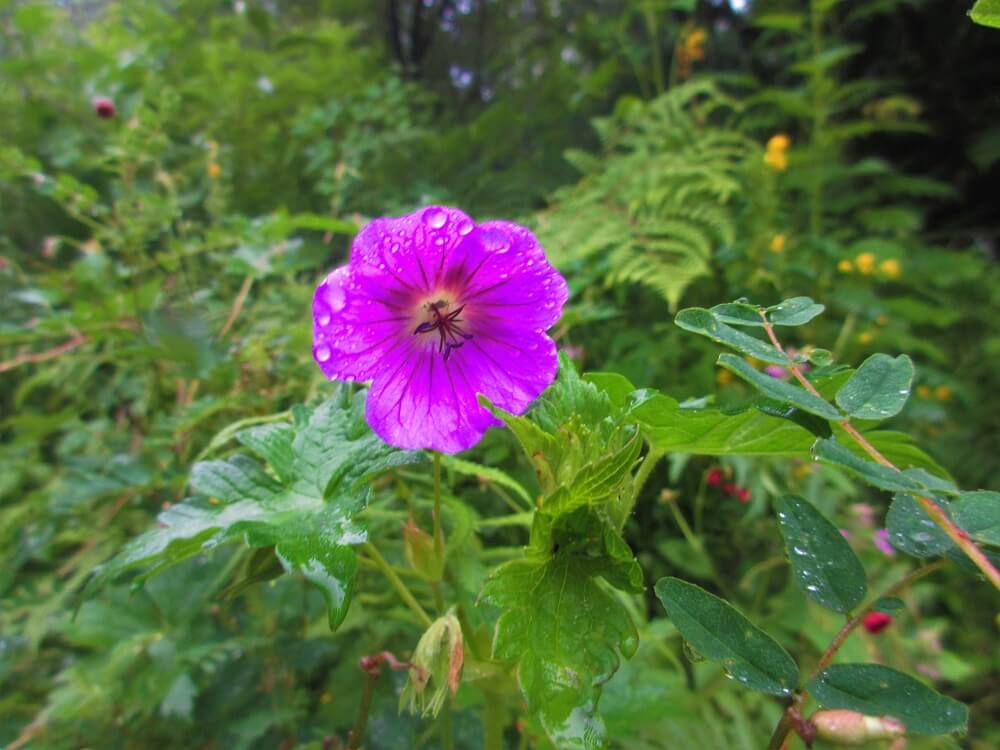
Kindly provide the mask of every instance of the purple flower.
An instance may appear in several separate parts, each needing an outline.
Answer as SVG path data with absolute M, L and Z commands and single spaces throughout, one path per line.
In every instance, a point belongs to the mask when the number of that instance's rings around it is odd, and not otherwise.
M 894 556 L 896 552 L 894 548 L 889 541 L 889 534 L 886 528 L 880 528 L 875 531 L 873 538 L 874 545 L 886 556 Z
M 405 449 L 427 448 L 454 454 L 478 442 L 488 428 L 501 423 L 476 401 L 478 392 L 502 409 L 519 415 L 554 379 L 557 368 L 556 345 L 544 332 L 558 320 L 569 293 L 564 279 L 548 262 L 536 238 L 525 228 L 503 220 L 477 224 L 457 209 L 433 206 L 402 217 L 376 219 L 364 227 L 353 242 L 348 264 L 332 271 L 316 290 L 313 301 L 314 357 L 327 378 L 351 381 L 372 381 L 365 412 L 371 428 L 386 442 Z
M 769 365 L 764 370 L 766 374 L 775 379 L 785 379 L 788 374 L 786 368 L 776 365 Z

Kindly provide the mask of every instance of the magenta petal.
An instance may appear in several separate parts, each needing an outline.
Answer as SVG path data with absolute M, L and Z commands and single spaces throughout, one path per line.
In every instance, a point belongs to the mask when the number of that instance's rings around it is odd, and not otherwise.
M 313 301 L 314 357 L 327 378 L 347 380 L 373 380 L 365 412 L 370 425 L 383 440 L 406 449 L 429 448 L 452 454 L 475 445 L 488 428 L 501 423 L 477 402 L 477 394 L 483 394 L 496 406 L 520 415 L 555 378 L 557 367 L 556 346 L 544 331 L 558 320 L 569 293 L 565 280 L 548 262 L 539 243 L 527 229 L 505 221 L 489 222 L 477 227 L 463 212 L 435 205 L 399 218 L 374 220 L 355 237 L 348 265 L 335 270 L 318 286 Z

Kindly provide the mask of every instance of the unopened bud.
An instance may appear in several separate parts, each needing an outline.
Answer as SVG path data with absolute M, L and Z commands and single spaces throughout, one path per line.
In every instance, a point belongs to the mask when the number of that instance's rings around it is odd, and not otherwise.
M 892 739 L 903 736 L 906 730 L 904 725 L 898 720 L 890 716 L 877 717 L 864 715 L 854 711 L 841 709 L 839 710 L 822 710 L 813 714 L 810 720 L 816 728 L 816 736 L 834 744 L 850 746 L 862 745 L 875 740 Z
M 412 657 L 409 677 L 400 697 L 400 707 L 407 703 L 411 713 L 419 713 L 423 716 L 437 716 L 448 696 L 454 696 L 460 684 L 464 662 L 464 643 L 460 624 L 452 609 L 445 615 L 434 621 L 420 639 Z
M 404 548 L 405 556 L 411 567 L 428 580 L 433 581 L 439 581 L 443 575 L 444 561 L 438 554 L 432 536 L 421 529 L 411 516 L 403 526 Z

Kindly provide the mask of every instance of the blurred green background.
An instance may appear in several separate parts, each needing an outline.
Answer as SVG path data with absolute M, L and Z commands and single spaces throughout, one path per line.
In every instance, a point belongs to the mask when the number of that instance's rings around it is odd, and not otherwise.
M 763 303 L 809 294 L 828 310 L 788 344 L 829 348 L 840 361 L 858 364 L 869 352 L 911 353 L 919 368 L 913 399 L 892 426 L 907 431 L 965 487 L 995 487 L 1000 429 L 1000 286 L 996 262 L 1000 220 L 1000 32 L 973 24 L 954 0 L 272 0 L 0 1 L 0 746 L 43 748 L 315 748 L 350 727 L 357 700 L 357 656 L 383 648 L 411 649 L 419 630 L 388 618 L 394 595 L 365 571 L 344 634 L 329 635 L 318 596 L 292 578 L 221 597 L 244 553 L 226 549 L 155 579 L 135 594 L 123 583 L 80 605 L 78 593 L 90 572 L 183 495 L 189 466 L 224 426 L 316 397 L 327 387 L 310 359 L 309 301 L 316 281 L 345 259 L 351 236 L 365 220 L 436 202 L 460 207 L 478 220 L 501 216 L 531 226 L 570 282 L 572 298 L 554 336 L 583 369 L 612 370 L 679 398 L 708 397 L 727 407 L 751 396 L 714 367 L 717 350 L 672 326 L 675 309 L 744 297 Z M 871 543 L 886 501 L 850 484 L 834 471 L 791 462 L 734 460 L 725 466 L 752 494 L 746 506 L 719 496 L 699 533 L 716 567 L 741 582 L 742 607 L 819 651 L 838 624 L 809 606 L 778 570 L 759 578 L 755 566 L 780 548 L 766 520 L 767 498 L 789 487 L 815 500 L 853 533 L 860 552 L 889 573 L 901 564 Z M 996 600 L 959 573 L 909 600 L 914 617 L 856 649 L 910 667 L 972 706 L 972 740 L 937 739 L 916 747 L 994 747 L 1000 743 Z M 777 709 L 716 682 L 700 692 L 650 645 L 623 668 L 601 701 L 618 748 L 762 747 Z M 703 560 L 691 558 L 659 497 L 664 488 L 704 500 L 706 463 L 691 461 L 650 484 L 628 535 L 651 580 L 670 571 L 708 578 Z M 379 699 L 368 743 L 372 748 L 436 747 L 420 720 L 398 714 L 389 689 Z M 494 433 L 475 452 L 475 460 L 524 473 L 509 440 Z M 455 718 L 459 746 L 477 747 L 481 731 L 472 710 Z M 500 559 L 476 546 L 467 573 L 473 583 Z M 534 735 L 510 727 L 510 747 L 536 746 Z M 490 502 L 473 481 L 461 496 L 477 508 Z M 385 519 L 381 539 L 399 543 L 398 523 Z M 514 546 L 525 540 L 503 530 L 489 543 Z M 391 488 L 382 487 L 374 510 L 391 506 Z M 649 609 L 648 633 L 664 627 Z

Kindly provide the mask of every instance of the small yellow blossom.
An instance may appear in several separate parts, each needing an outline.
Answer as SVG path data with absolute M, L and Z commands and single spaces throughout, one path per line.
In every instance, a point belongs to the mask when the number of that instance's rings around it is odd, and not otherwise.
M 780 133 L 770 138 L 766 145 L 766 149 L 769 151 L 786 151 L 790 146 L 790 138 L 786 134 Z
M 880 264 L 879 267 L 880 271 L 886 276 L 890 278 L 898 278 L 901 272 L 901 265 L 899 261 L 895 259 L 887 259 Z
M 953 394 L 951 388 L 946 385 L 940 385 L 935 389 L 934 393 L 936 398 L 940 401 L 946 401 L 950 400 Z
M 206 168 L 206 172 L 209 178 L 218 178 L 222 171 L 220 165 L 216 162 L 210 162 Z
M 843 273 L 851 273 L 854 269 L 854 264 L 849 260 L 845 259 L 838 262 L 837 267 L 838 270 Z
M 704 45 L 708 35 L 704 28 L 695 27 L 687 33 L 676 49 L 676 56 L 678 64 L 677 76 L 682 80 L 691 76 L 694 61 L 704 60 L 705 54 Z
M 859 334 L 858 338 L 858 342 L 864 345 L 870 344 L 874 339 L 874 334 L 866 331 Z
M 876 256 L 872 253 L 866 252 L 858 255 L 855 260 L 858 269 L 860 273 L 867 275 L 871 274 L 875 268 Z
M 721 386 L 727 386 L 733 381 L 733 377 L 732 373 L 724 369 L 720 369 L 716 375 L 716 382 Z
M 788 165 L 788 158 L 784 151 L 774 151 L 768 150 L 764 156 L 764 162 L 770 167 L 776 171 L 783 171 L 787 169 Z
M 784 234 L 776 234 L 771 239 L 769 247 L 770 251 L 776 253 L 781 253 L 784 249 L 786 242 L 786 238 Z
M 932 396 L 932 392 L 929 386 L 925 384 L 921 384 L 916 387 L 916 393 L 919 398 L 928 399 Z

